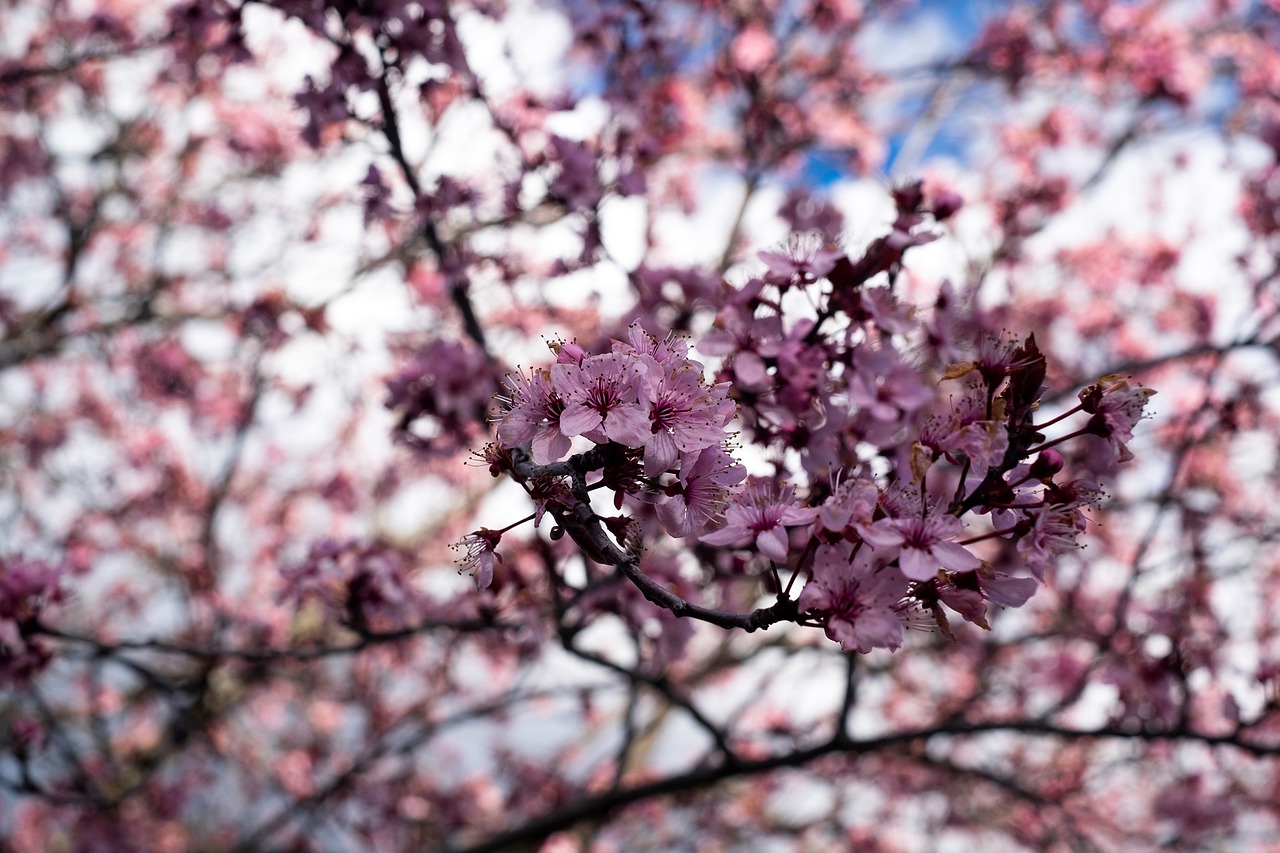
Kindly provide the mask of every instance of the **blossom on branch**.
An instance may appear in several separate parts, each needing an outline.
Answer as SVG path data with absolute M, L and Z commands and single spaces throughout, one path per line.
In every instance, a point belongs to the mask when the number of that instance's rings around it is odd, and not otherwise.
M 669 535 L 676 537 L 696 535 L 721 514 L 732 489 L 746 477 L 746 470 L 723 447 L 706 447 L 695 456 L 686 456 L 677 481 L 666 488 L 667 499 L 657 505 L 658 518 Z
M 498 398 L 503 410 L 497 418 L 499 438 L 506 447 L 516 447 L 531 443 L 534 460 L 543 465 L 561 458 L 570 450 L 571 440 L 560 430 L 560 418 L 565 406 L 553 387 L 550 372 L 543 368 L 525 373 L 519 370 L 506 378 L 508 392 Z
M 568 438 L 584 435 L 599 443 L 611 440 L 630 447 L 643 447 L 652 434 L 645 407 L 639 400 L 645 369 L 641 360 L 614 353 L 587 357 L 580 363 L 556 363 L 551 370 L 552 384 L 564 405 L 559 421 L 560 431 Z
M 751 541 L 769 559 L 778 563 L 786 563 L 790 546 L 786 527 L 809 524 L 816 516 L 816 509 L 796 505 L 794 487 L 757 477 L 750 480 L 746 489 L 734 497 L 725 513 L 725 526 L 702 536 L 702 542 L 714 545 L 741 545 Z
M 952 515 L 926 509 L 926 514 L 883 518 L 870 525 L 864 532 L 864 540 L 878 549 L 891 549 L 896 552 L 902 572 L 912 580 L 926 581 L 934 577 L 941 567 L 958 573 L 978 569 L 982 561 L 964 547 L 952 541 L 963 529 L 962 521 Z
M 865 653 L 874 648 L 885 648 L 895 652 L 902 644 L 903 625 L 898 606 L 908 591 L 908 580 L 898 568 L 887 565 L 867 547 L 854 548 L 850 543 L 842 541 L 834 545 L 820 545 L 814 556 L 811 579 L 800 593 L 796 606 L 801 612 L 811 614 L 821 621 L 827 636 L 847 650 Z
M 1105 438 L 1116 453 L 1117 462 L 1131 461 L 1133 455 L 1126 445 L 1133 437 L 1132 430 L 1143 417 L 1146 403 L 1156 392 L 1140 385 L 1131 385 L 1126 378 L 1118 375 L 1108 375 L 1079 393 L 1083 410 L 1093 415 L 1086 427 L 1087 432 Z

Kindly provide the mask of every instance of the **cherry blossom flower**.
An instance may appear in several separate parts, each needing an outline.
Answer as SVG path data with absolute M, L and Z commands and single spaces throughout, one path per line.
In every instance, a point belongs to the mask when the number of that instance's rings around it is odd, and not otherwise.
M 647 403 L 651 434 L 645 445 L 645 474 L 653 476 L 667 470 L 675 463 L 679 453 L 689 453 L 721 442 L 724 437 L 724 426 L 733 416 L 736 406 L 727 398 L 728 386 L 724 383 L 708 390 L 703 382 L 701 370 L 692 362 L 685 362 L 673 370 L 665 370 L 655 363 L 643 381 L 644 397 Z
M 719 329 L 704 336 L 699 343 L 699 351 L 714 356 L 722 356 L 728 359 L 730 372 L 739 388 L 749 392 L 763 392 L 773 386 L 764 357 L 771 347 L 783 338 L 781 319 L 775 315 L 755 317 L 741 305 L 731 303 L 722 310 L 716 319 Z
M 1002 461 L 1009 445 L 1008 430 L 1002 421 L 986 419 L 986 393 L 982 383 L 973 383 L 956 399 L 947 415 L 930 417 L 921 431 L 919 440 L 924 445 L 956 462 L 962 457 L 969 462 L 971 474 L 979 478 L 985 475 L 986 471 Z
M 477 589 L 483 591 L 492 585 L 495 562 L 501 562 L 501 555 L 496 553 L 496 548 L 501 541 L 502 533 L 488 528 L 482 528 L 466 536 L 455 548 L 464 552 L 458 561 L 463 570 L 473 574 Z
M 815 552 L 812 578 L 799 595 L 796 605 L 800 611 L 821 619 L 827 636 L 847 650 L 865 653 L 874 648 L 898 649 L 902 645 L 903 626 L 899 612 L 895 608 L 907 593 L 909 581 L 898 568 L 884 565 L 877 560 L 870 548 L 860 547 L 855 552 L 849 543 L 843 541 L 835 545 L 821 545 Z
M 1079 547 L 1077 539 L 1085 531 L 1085 519 L 1077 505 L 1064 504 L 1026 511 L 1031 517 L 1030 529 L 1017 541 L 1017 550 L 1025 565 L 1039 581 L 1044 581 L 1044 572 L 1060 555 Z
M 899 564 L 904 574 L 912 580 L 925 581 L 935 577 L 940 567 L 959 572 L 971 571 L 979 567 L 983 561 L 962 546 L 951 540 L 962 531 L 962 522 L 954 516 L 930 512 L 922 516 L 888 517 L 877 521 L 864 530 L 864 539 L 878 549 L 897 548 Z
M 908 304 L 898 299 L 889 287 L 863 287 L 858 293 L 862 309 L 878 328 L 890 334 L 905 335 L 913 330 L 915 324 L 914 309 Z
M 1033 595 L 1038 584 L 1033 578 L 1019 577 L 984 566 L 975 571 L 950 574 L 937 580 L 936 591 L 939 599 L 962 616 L 967 621 L 989 630 L 986 602 L 990 601 L 1008 607 L 1020 607 Z
M 566 437 L 585 435 L 598 443 L 611 440 L 630 447 L 643 447 L 652 435 L 647 411 L 638 398 L 645 367 L 640 360 L 615 353 L 587 357 L 581 364 L 557 363 L 551 370 L 552 385 L 565 404 L 560 416 L 560 430 Z
M 797 505 L 794 500 L 794 489 L 790 486 L 777 486 L 771 481 L 760 478 L 752 478 L 747 488 L 735 498 L 726 511 L 726 523 L 724 527 L 701 537 L 703 542 L 714 545 L 740 545 L 748 541 L 753 541 L 762 554 L 779 563 L 785 563 L 789 548 L 788 536 L 785 527 L 809 524 L 816 517 L 816 510 Z
M 817 510 L 817 523 L 820 528 L 835 533 L 842 533 L 851 527 L 868 524 L 872 522 L 879 495 L 879 490 L 873 481 L 862 478 L 850 478 L 839 482 L 834 487 L 830 496 Z
M 866 412 L 876 421 L 897 423 L 905 413 L 915 412 L 933 400 L 934 392 L 924 381 L 920 372 L 902 361 L 900 355 L 891 347 L 875 348 L 859 346 L 854 357 L 855 370 L 851 374 L 848 394 L 850 405 L 853 409 Z
M 1117 462 L 1126 462 L 1133 458 L 1132 452 L 1128 450 L 1127 443 L 1133 438 L 1132 429 L 1143 418 L 1146 401 L 1157 392 L 1139 385 L 1131 386 L 1126 378 L 1116 375 L 1109 375 L 1079 393 L 1083 409 L 1093 415 L 1085 429 L 1092 434 L 1105 438 L 1116 453 Z
M 633 323 L 629 328 L 627 341 L 614 341 L 612 347 L 613 352 L 631 356 L 647 356 L 662 367 L 670 369 L 683 365 L 689 365 L 701 371 L 704 365 L 688 358 L 689 346 L 687 338 L 671 334 L 660 340 L 652 336 L 638 323 Z
M 570 450 L 571 440 L 560 430 L 560 419 L 565 405 L 553 388 L 549 371 L 539 369 L 526 374 L 519 370 L 507 377 L 508 394 L 498 398 L 504 410 L 498 417 L 498 437 L 508 447 L 518 447 L 530 443 L 534 460 L 540 464 L 546 464 L 561 458 Z
M 780 250 L 759 252 L 759 256 L 768 268 L 765 280 L 770 284 L 784 288 L 797 284 L 809 283 L 823 277 L 834 268 L 837 260 L 845 255 L 838 247 L 827 245 L 821 234 L 804 234 L 792 236 Z
M 697 534 L 719 515 L 725 504 L 730 490 L 745 478 L 747 472 L 722 446 L 704 448 L 695 456 L 686 456 L 677 482 L 668 488 L 668 499 L 658 504 L 657 514 L 666 531 L 672 536 L 681 537 Z

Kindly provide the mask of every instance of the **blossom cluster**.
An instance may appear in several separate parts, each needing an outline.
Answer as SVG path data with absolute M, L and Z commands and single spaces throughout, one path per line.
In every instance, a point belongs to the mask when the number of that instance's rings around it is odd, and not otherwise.
M 483 351 L 462 341 L 435 340 L 426 346 L 399 372 L 388 379 L 385 406 L 398 415 L 394 433 L 396 439 L 428 454 L 443 455 L 457 451 L 479 437 L 485 414 L 488 410 L 496 381 L 488 359 Z
M 0 686 L 10 682 L 23 683 L 48 663 L 51 655 L 38 638 L 40 616 L 47 606 L 59 602 L 63 596 L 61 580 L 66 568 L 39 560 L 20 557 L 0 557 Z
M 621 492 L 634 493 L 661 488 L 653 496 L 662 525 L 673 536 L 682 537 L 701 531 L 717 514 L 730 488 L 743 480 L 745 472 L 728 451 L 726 427 L 735 416 L 736 404 L 728 397 L 729 383 L 706 384 L 703 364 L 690 358 L 688 342 L 677 337 L 657 340 L 638 325 L 631 328 L 627 341 L 615 341 L 610 352 L 590 355 L 576 343 L 553 343 L 556 361 L 550 368 L 517 373 L 509 377 L 498 420 L 499 449 L 529 448 L 533 462 L 544 466 L 563 459 L 579 436 L 598 446 L 616 445 L 635 469 L 615 478 Z M 663 474 L 675 475 L 673 480 L 659 484 Z
M 711 384 L 683 338 L 656 339 L 635 324 L 627 338 L 594 355 L 577 343 L 554 343 L 555 364 L 509 376 L 497 420 L 497 441 L 483 454 L 494 474 L 510 473 L 535 500 L 534 524 L 548 511 L 591 560 L 625 569 L 652 601 L 679 614 L 689 609 L 637 570 L 648 518 L 716 566 L 732 555 L 747 572 L 770 578 L 780 604 L 734 623 L 710 613 L 707 620 L 753 628 L 786 620 L 819 627 L 849 650 L 898 649 L 906 626 L 932 624 L 949 635 L 948 610 L 986 629 L 989 604 L 1018 608 L 1028 600 L 1055 561 L 1078 546 L 1088 512 L 1104 495 L 1097 483 L 1065 477 L 1060 444 L 1101 439 L 1114 462 L 1132 458 L 1127 445 L 1153 391 L 1109 375 L 1081 391 L 1077 407 L 1037 423 L 1047 366 L 1033 336 L 990 332 L 945 286 L 930 316 L 902 301 L 892 287 L 903 253 L 932 239 L 924 225 L 951 213 L 960 202 L 950 193 L 929 197 L 915 184 L 895 194 L 899 212 L 891 231 L 854 258 L 814 235 L 793 238 L 783 249 L 760 254 L 766 270 L 730 294 L 699 350 L 720 358 L 719 373 Z M 489 586 L 503 530 L 479 530 L 465 540 L 466 564 L 482 589 Z M 746 477 L 725 431 L 736 418 L 750 441 L 771 455 L 774 475 Z M 630 496 L 632 515 L 601 518 L 592 510 L 588 491 L 610 487 L 619 511 Z M 818 314 L 795 318 L 782 308 L 788 292 L 808 293 Z
M 558 358 L 552 367 L 510 377 L 497 432 L 507 448 L 531 443 L 535 463 L 544 464 L 561 459 L 569 451 L 572 437 L 584 436 L 596 443 L 615 442 L 630 448 L 643 448 L 645 473 L 651 476 L 671 468 L 679 454 L 701 450 L 724 441 L 723 428 L 734 416 L 735 406 L 727 397 L 727 383 L 708 388 L 703 381 L 703 365 L 688 358 L 688 343 L 675 337 L 659 343 L 639 326 L 632 327 L 628 342 L 616 342 L 609 353 L 589 355 L 576 343 L 552 344 Z
M 422 612 L 424 604 L 419 593 L 409 582 L 407 561 L 402 553 L 382 544 L 328 538 L 313 544 L 304 560 L 280 570 L 283 584 L 279 598 L 298 608 L 309 601 L 324 614 L 360 633 L 396 630 L 412 623 Z

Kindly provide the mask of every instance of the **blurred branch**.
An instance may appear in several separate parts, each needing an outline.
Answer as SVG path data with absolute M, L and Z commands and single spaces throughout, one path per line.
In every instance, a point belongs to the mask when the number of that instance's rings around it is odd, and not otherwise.
M 363 631 L 356 642 L 334 645 L 321 645 L 298 648 L 258 648 L 188 644 L 157 639 L 110 641 L 46 626 L 37 626 L 33 633 L 55 639 L 93 647 L 95 654 L 115 655 L 127 651 L 146 651 L 213 660 L 234 659 L 249 661 L 312 660 L 341 655 L 357 654 L 375 646 L 399 642 L 420 635 L 436 631 L 456 631 L 464 633 L 493 630 L 498 631 L 515 631 L 525 628 L 523 624 L 476 619 L 472 620 L 426 620 L 404 628 L 388 631 Z
M 1273 745 L 1255 744 L 1242 739 L 1239 732 L 1228 735 L 1210 735 L 1183 729 L 1161 733 L 1104 728 L 1083 730 L 1064 728 L 1040 721 L 1022 721 L 967 724 L 959 723 L 907 731 L 861 741 L 846 741 L 838 738 L 815 746 L 731 765 L 698 769 L 640 785 L 586 798 L 561 809 L 553 811 L 471 846 L 448 848 L 454 853 L 489 853 L 536 843 L 583 820 L 600 817 L 632 804 L 655 798 L 708 789 L 728 779 L 752 776 L 783 768 L 800 767 L 823 757 L 834 755 L 858 756 L 886 749 L 899 749 L 906 745 L 926 743 L 936 737 L 1008 732 L 1049 736 L 1071 741 L 1084 740 L 1128 740 L 1154 743 L 1188 741 L 1211 746 L 1229 746 L 1258 757 L 1280 757 L 1280 743 Z

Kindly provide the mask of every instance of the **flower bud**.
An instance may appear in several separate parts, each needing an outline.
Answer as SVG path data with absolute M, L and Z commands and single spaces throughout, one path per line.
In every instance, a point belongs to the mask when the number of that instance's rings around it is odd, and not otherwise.
M 949 218 L 959 211 L 964 205 L 964 198 L 958 193 L 951 191 L 944 191 L 939 193 L 934 200 L 933 207 L 933 216 L 939 221 L 943 221 Z
M 1064 460 L 1060 452 L 1054 449 L 1049 449 L 1040 453 L 1030 467 L 1030 474 L 1032 478 L 1047 483 L 1064 467 Z

